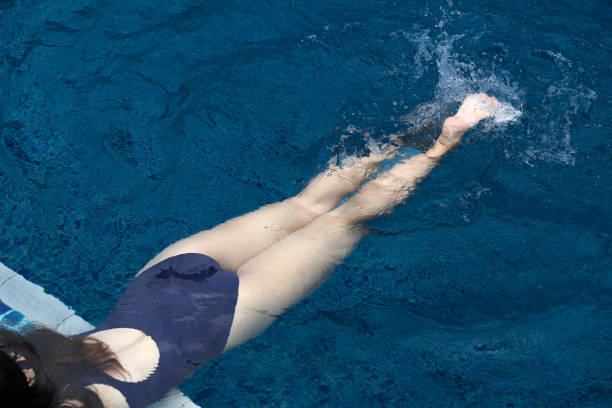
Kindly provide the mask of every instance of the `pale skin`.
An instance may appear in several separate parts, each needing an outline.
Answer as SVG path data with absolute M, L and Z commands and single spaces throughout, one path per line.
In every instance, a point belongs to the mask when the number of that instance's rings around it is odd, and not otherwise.
M 481 120 L 495 114 L 498 104 L 496 98 L 481 94 L 474 94 L 467 97 L 455 115 L 445 120 L 441 134 L 430 149 L 400 162 L 387 171 L 359 186 L 373 174 L 381 162 L 395 156 L 399 147 L 395 145 L 384 145 L 380 153 L 358 159 L 353 165 L 344 167 L 332 166 L 325 172 L 315 177 L 298 196 L 268 205 L 172 244 L 147 263 L 139 273 L 166 258 L 185 253 L 202 253 L 214 258 L 224 270 L 238 274 L 240 283 L 234 318 L 224 352 L 229 350 L 259 335 L 281 314 L 317 289 L 355 247 L 365 233 L 364 222 L 391 211 L 411 194 L 417 185 L 436 165 L 441 157 L 457 146 L 464 134 Z M 131 329 L 113 329 L 91 335 L 110 346 L 127 373 L 108 373 L 119 380 L 138 381 L 147 377 L 156 367 L 159 355 L 155 342 L 143 332 Z M 90 386 L 101 398 L 106 407 L 128 406 L 112 389 Z M 359 192 L 339 206 L 339 202 L 359 188 Z

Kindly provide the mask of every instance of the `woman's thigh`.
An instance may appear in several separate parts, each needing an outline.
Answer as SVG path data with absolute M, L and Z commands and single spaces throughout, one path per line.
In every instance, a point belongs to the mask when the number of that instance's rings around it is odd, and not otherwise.
M 237 303 L 233 321 L 225 350 L 229 350 L 257 336 L 275 320 L 282 313 L 318 288 L 353 249 L 365 232 L 363 225 L 347 224 L 346 220 L 326 214 L 317 218 L 305 227 L 294 232 L 248 261 L 237 270 L 240 279 Z
M 342 167 L 331 165 L 329 169 L 313 178 L 301 193 L 283 201 L 267 205 L 249 213 L 230 220 L 212 229 L 200 232 L 171 245 L 146 264 L 142 271 L 168 257 L 188 252 L 203 253 L 217 260 L 224 270 L 234 272 L 248 260 L 288 235 L 302 228 L 317 217 L 335 208 L 339 201 L 352 192 L 373 172 L 381 161 L 394 155 L 396 150 L 389 148 L 384 154 L 374 154 L 361 158 L 351 165 Z
M 200 232 L 178 241 L 163 250 L 146 264 L 139 273 L 153 265 L 167 258 L 184 253 L 201 253 L 209 256 L 216 260 L 224 270 L 234 272 L 251 257 L 255 256 L 284 237 L 308 224 L 316 215 L 297 202 L 293 197 L 281 202 L 273 203 L 241 216 L 229 220 L 211 229 Z

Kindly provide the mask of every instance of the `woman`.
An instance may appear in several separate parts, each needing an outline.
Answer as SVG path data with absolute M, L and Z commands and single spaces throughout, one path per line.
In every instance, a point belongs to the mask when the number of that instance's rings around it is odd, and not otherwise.
M 396 155 L 400 146 L 393 144 L 384 146 L 381 152 L 364 157 L 347 167 L 332 166 L 328 171 L 314 178 L 301 193 L 280 203 L 271 204 L 175 243 L 153 258 L 137 275 L 104 323 L 90 332 L 73 337 L 65 337 L 46 329 L 33 329 L 22 335 L 4 330 L 0 332 L 0 396 L 3 406 L 28 407 L 143 407 L 157 400 L 202 364 L 260 334 L 282 313 L 318 288 L 352 250 L 365 233 L 363 222 L 390 211 L 407 198 L 417 185 L 435 166 L 440 158 L 458 144 L 464 133 L 484 118 L 494 114 L 498 105 L 497 100 L 484 94 L 467 96 L 455 116 L 445 119 L 441 134 L 429 150 L 400 162 L 386 172 L 364 184 L 354 196 L 338 207 L 340 201 L 359 187 L 376 169 L 379 163 Z

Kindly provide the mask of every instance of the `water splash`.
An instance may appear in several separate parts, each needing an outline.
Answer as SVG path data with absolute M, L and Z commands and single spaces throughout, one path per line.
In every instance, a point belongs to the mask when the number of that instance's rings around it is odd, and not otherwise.
M 540 161 L 565 165 L 574 165 L 576 152 L 572 145 L 572 128 L 578 115 L 586 113 L 597 96 L 594 91 L 584 86 L 578 79 L 581 68 L 575 66 L 570 59 L 560 53 L 547 50 L 534 50 L 534 57 L 552 60 L 556 75 L 538 80 L 549 82 L 543 96 L 536 98 L 538 105 L 529 109 L 530 113 L 525 113 L 529 103 L 526 97 L 528 87 L 530 95 L 541 91 L 534 84 L 518 83 L 521 78 L 513 78 L 509 72 L 497 67 L 504 64 L 503 56 L 497 61 L 479 61 L 474 57 L 458 53 L 466 39 L 467 34 L 449 35 L 443 30 L 454 16 L 445 15 L 443 23 L 439 25 L 440 33 L 436 36 L 431 36 L 429 31 L 415 27 L 413 33 L 397 30 L 393 35 L 399 35 L 411 42 L 414 49 L 414 80 L 423 80 L 428 67 L 435 63 L 438 79 L 433 100 L 400 118 L 410 133 L 417 133 L 452 113 L 458 104 L 470 93 L 483 92 L 496 96 L 501 103 L 493 120 L 484 121 L 480 128 L 483 132 L 495 132 L 494 136 L 504 139 L 506 158 L 521 161 L 531 166 Z M 509 135 L 510 125 L 520 126 L 520 137 Z M 501 42 L 492 45 L 507 55 L 509 49 Z M 470 37 L 471 42 L 479 39 Z
M 435 94 L 436 98 L 443 105 L 459 103 L 469 94 L 482 92 L 496 96 L 502 103 L 494 119 L 495 123 L 505 123 L 514 121 L 522 115 L 520 111 L 522 92 L 516 83 L 511 82 L 509 76 L 501 77 L 492 70 L 489 74 L 485 69 L 474 62 L 464 62 L 458 61 L 458 56 L 453 53 L 453 44 L 464 37 L 464 34 L 448 37 L 444 36 L 436 48 L 437 57 L 436 62 L 438 68 L 439 78 Z
M 507 103 L 502 102 L 498 107 L 495 115 L 493 119 L 494 123 L 498 124 L 517 121 L 522 115 L 522 112 L 516 109 L 511 105 Z
M 433 43 L 430 38 L 430 30 L 418 30 L 414 32 L 410 32 L 400 29 L 391 33 L 391 37 L 394 38 L 400 36 L 405 39 L 414 44 L 416 48 L 413 58 L 413 62 L 411 68 L 413 71 L 412 79 L 416 80 L 422 77 L 426 69 L 428 64 L 434 57 L 435 48 Z
M 526 164 L 533 166 L 535 161 L 543 161 L 574 166 L 576 152 L 572 144 L 571 131 L 577 116 L 588 112 L 597 95 L 593 90 L 586 87 L 578 80 L 576 72 L 580 72 L 580 68 L 576 69 L 571 60 L 560 53 L 549 50 L 534 50 L 533 57 L 539 59 L 552 60 L 557 71 L 555 77 L 560 79 L 552 80 L 545 78 L 537 78 L 549 83 L 540 103 L 539 109 L 531 115 L 526 132 L 531 142 L 520 156 Z
M 394 42 L 403 42 L 406 52 L 396 64 L 385 68 L 385 75 L 404 78 L 405 91 L 413 90 L 415 99 L 429 91 L 423 84 L 434 83 L 433 99 L 414 108 L 403 98 L 395 99 L 388 117 L 393 124 L 392 133 L 405 133 L 405 141 L 421 149 L 427 147 L 437 136 L 444 118 L 453 114 L 466 95 L 482 92 L 498 97 L 500 104 L 495 116 L 480 123 L 474 137 L 484 132 L 490 133 L 487 138 L 496 138 L 507 160 L 531 166 L 541 162 L 573 166 L 576 154 L 572 139 L 572 133 L 579 115 L 587 113 L 597 94 L 581 82 L 580 73 L 584 71 L 577 63 L 561 53 L 548 50 L 533 50 L 531 59 L 524 59 L 517 65 L 512 46 L 499 41 L 488 42 L 487 33 L 473 30 L 457 34 L 449 34 L 463 16 L 459 13 L 444 12 L 441 22 L 434 28 L 415 25 L 411 28 L 392 31 L 387 38 Z M 344 132 L 346 138 L 341 143 L 347 156 L 377 151 L 378 144 L 366 140 L 360 132 L 351 131 L 350 126 Z M 380 132 L 370 131 L 375 139 L 382 139 Z M 525 71 L 534 73 L 542 72 L 540 77 L 525 75 Z M 548 68 L 541 72 L 542 64 Z

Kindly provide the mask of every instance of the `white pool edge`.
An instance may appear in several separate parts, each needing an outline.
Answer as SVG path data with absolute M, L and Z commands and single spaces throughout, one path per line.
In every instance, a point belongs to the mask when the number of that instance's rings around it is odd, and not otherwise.
M 27 280 L 19 274 L 0 262 L 0 300 L 8 306 L 18 311 L 27 317 L 31 322 L 38 323 L 66 335 L 74 335 L 89 330 L 94 327 L 79 316 L 70 308 L 54 296 L 46 293 L 43 288 Z M 159 401 L 149 406 L 153 408 L 201 408 L 174 387 Z

